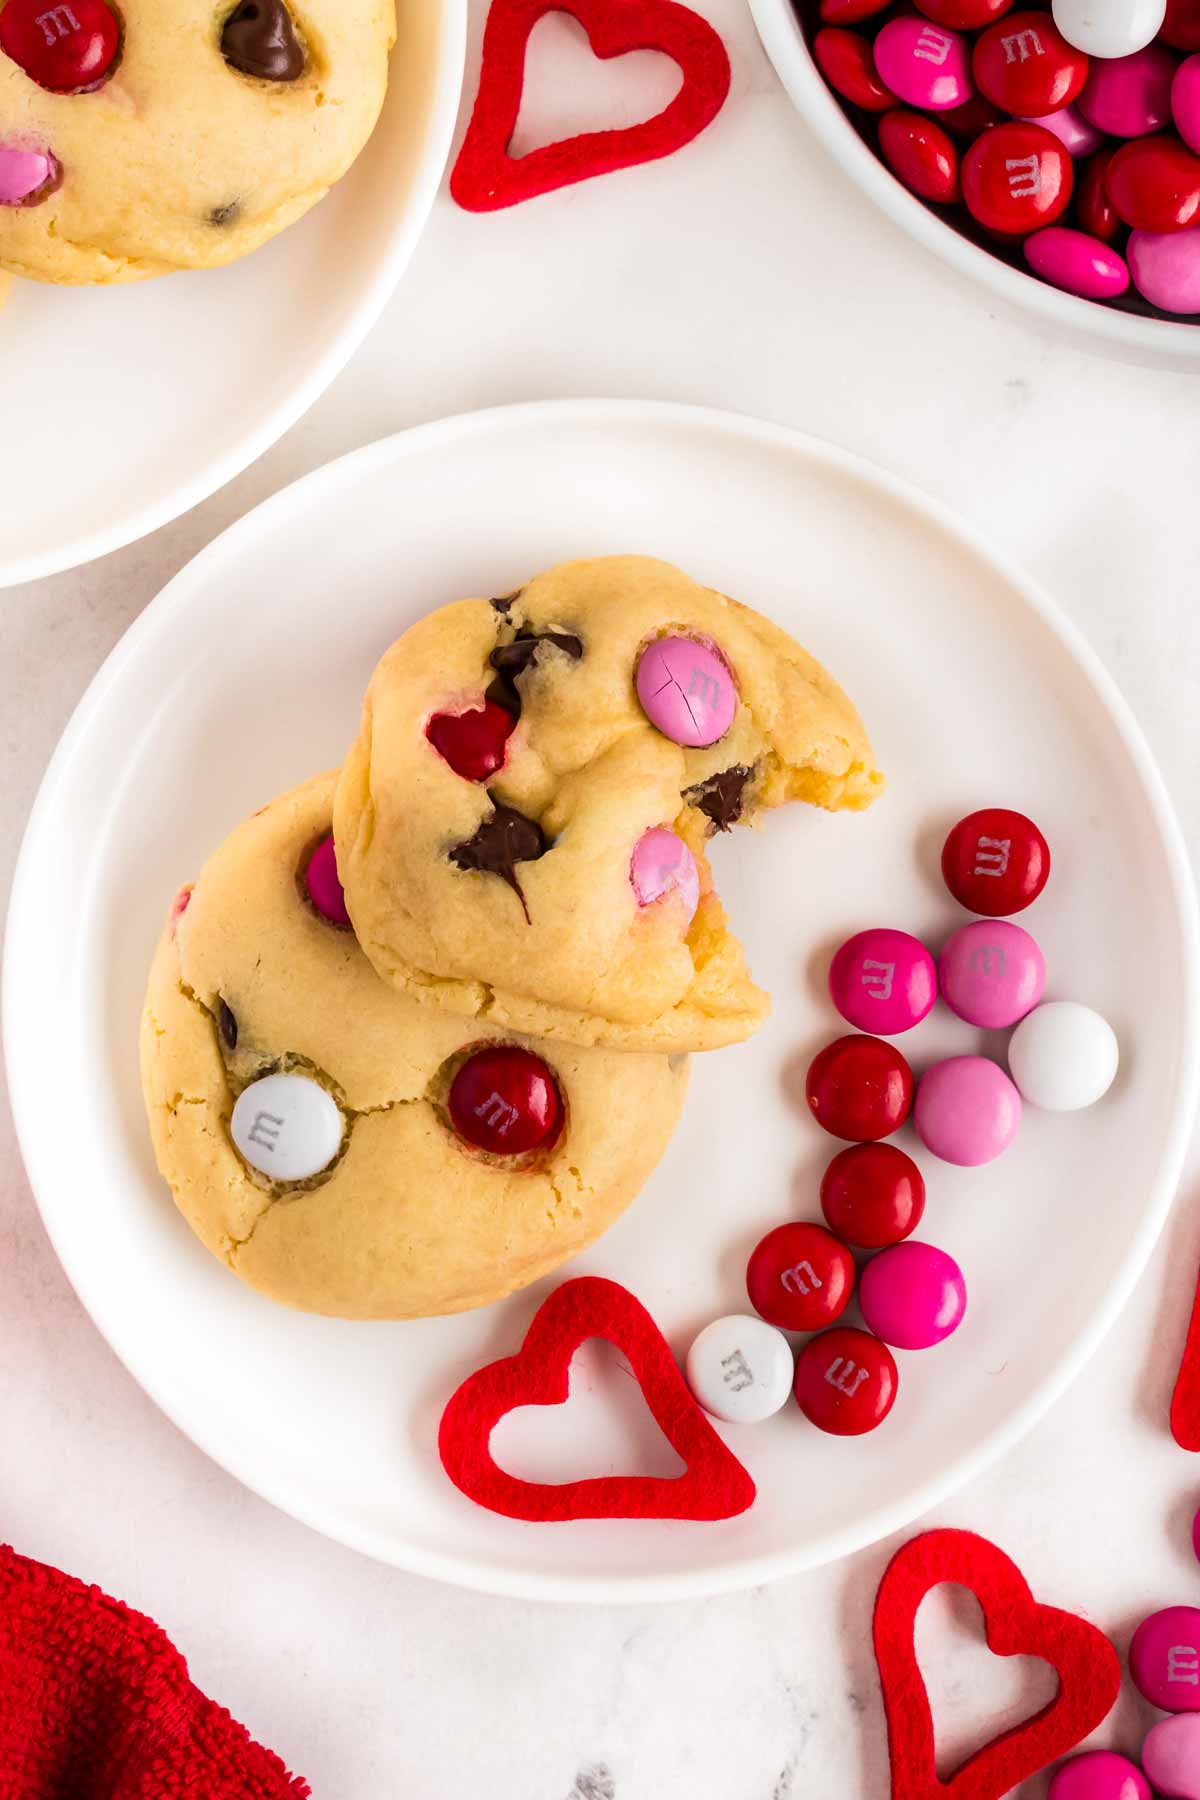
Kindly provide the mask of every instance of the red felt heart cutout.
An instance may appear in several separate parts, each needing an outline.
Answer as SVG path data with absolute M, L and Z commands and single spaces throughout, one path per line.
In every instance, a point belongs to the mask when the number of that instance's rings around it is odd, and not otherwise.
M 585 179 L 669 155 L 695 138 L 718 113 L 730 89 L 730 64 L 722 40 L 706 21 L 676 0 L 494 0 L 485 27 L 480 81 L 472 116 L 450 181 L 451 194 L 463 209 L 478 212 L 496 210 Z M 507 154 L 520 111 L 528 38 L 539 19 L 554 11 L 570 13 L 586 31 L 593 54 L 604 60 L 638 50 L 660 51 L 676 62 L 684 79 L 679 94 L 655 117 L 630 127 L 582 133 L 513 159 Z
M 1200 1284 L 1198 1282 L 1184 1349 L 1173 1393 L 1170 1412 L 1170 1422 L 1173 1436 L 1181 1448 L 1193 1452 L 1200 1450 Z
M 566 1282 L 551 1294 L 533 1318 L 519 1353 L 478 1370 L 459 1387 L 444 1410 L 439 1431 L 439 1450 L 446 1473 L 469 1499 L 508 1517 L 536 1521 L 606 1518 L 724 1519 L 745 1511 L 755 1499 L 755 1485 L 693 1399 L 666 1342 L 647 1310 L 625 1287 L 601 1277 L 581 1277 Z M 525 1481 L 502 1470 L 490 1455 L 490 1437 L 501 1416 L 520 1406 L 562 1404 L 568 1397 L 570 1359 L 588 1338 L 602 1338 L 625 1353 L 658 1426 L 687 1467 L 681 1477 L 609 1476 L 552 1484 Z
M 1000 1549 L 978 1535 L 960 1530 L 934 1530 L 908 1542 L 893 1558 L 878 1589 L 874 1618 L 874 1643 L 885 1705 L 892 1776 L 891 1800 L 997 1800 L 1074 1748 L 1107 1716 L 1119 1694 L 1121 1673 L 1117 1653 L 1102 1632 L 1080 1617 L 1037 1603 L 1019 1569 Z M 1052 1702 L 1027 1721 L 1003 1733 L 978 1750 L 945 1783 L 937 1776 L 932 1712 L 916 1656 L 914 1638 L 917 1611 L 927 1592 L 945 1581 L 968 1587 L 983 1608 L 987 1646 L 995 1655 L 1033 1655 L 1049 1663 L 1058 1677 L 1058 1693 Z

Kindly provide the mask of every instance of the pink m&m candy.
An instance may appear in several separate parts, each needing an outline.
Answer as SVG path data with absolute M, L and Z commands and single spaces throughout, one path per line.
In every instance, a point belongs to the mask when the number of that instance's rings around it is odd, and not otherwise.
M 1171 88 L 1171 109 L 1176 128 L 1186 144 L 1195 151 L 1200 151 L 1200 54 L 1194 54 L 1186 59 L 1175 72 Z
M 1129 269 L 1123 257 L 1113 247 L 1086 233 L 1060 226 L 1051 226 L 1024 239 L 1024 254 L 1031 268 L 1045 280 L 1065 291 L 1090 299 L 1114 299 L 1126 291 L 1130 282 Z
M 58 185 L 60 171 L 56 159 L 47 152 L 0 143 L 0 205 L 21 206 L 31 205 L 44 198 Z
M 931 1244 L 910 1240 L 884 1250 L 867 1264 L 860 1279 L 859 1301 L 866 1324 L 883 1342 L 910 1351 L 934 1346 L 952 1334 L 961 1322 L 966 1308 L 966 1286 L 960 1267 L 951 1256 Z
M 1104 141 L 1102 132 L 1083 117 L 1074 105 L 1066 105 L 1055 111 L 1039 116 L 1031 116 L 1026 122 L 1040 125 L 1056 136 L 1073 157 L 1084 157 L 1093 153 Z
M 1140 1769 L 1126 1757 L 1110 1751 L 1098 1750 L 1074 1756 L 1059 1766 L 1048 1785 L 1047 1800 L 1152 1800 L 1150 1788 Z
M 943 999 L 957 1015 L 973 1025 L 989 1029 L 1004 1029 L 1014 1024 L 1035 1007 L 1043 995 L 1046 976 L 1044 960 L 1035 940 L 1026 931 L 1006 920 L 978 920 L 958 929 L 946 943 L 939 959 L 939 977 Z
M 343 887 L 338 874 L 333 836 L 329 834 L 319 843 L 309 859 L 304 874 L 305 886 L 308 897 L 315 910 L 330 923 L 341 928 L 350 928 L 351 922 L 346 906 Z
M 630 877 L 639 907 L 647 907 L 669 896 L 681 901 L 688 923 L 699 906 L 700 888 L 698 869 L 692 852 L 678 835 L 666 828 L 658 827 L 645 831 L 635 845 L 631 858 Z
M 902 16 L 885 23 L 874 41 L 874 60 L 880 79 L 888 90 L 910 105 L 934 111 L 957 107 L 971 97 L 973 86 L 970 75 L 966 40 L 957 32 L 918 17 Z
M 937 978 L 933 958 L 924 945 L 908 933 L 884 927 L 859 932 L 842 944 L 833 958 L 829 978 L 830 995 L 842 1018 L 866 1033 L 889 1036 L 907 1031 L 926 1017 L 937 997 Z
M 1163 1710 L 1176 1713 L 1200 1711 L 1200 1609 L 1188 1606 L 1175 1606 L 1160 1610 L 1143 1620 L 1133 1635 L 1129 1652 L 1129 1669 L 1135 1684 L 1146 1699 Z
M 1125 250 L 1134 287 L 1144 298 L 1165 312 L 1186 316 L 1200 314 L 1200 229 L 1164 233 L 1133 230 Z
M 676 636 L 653 640 L 642 653 L 636 671 L 636 690 L 640 704 L 652 724 L 674 742 L 687 747 L 706 747 L 718 741 L 728 730 L 734 718 L 737 698 L 732 672 L 715 647 L 699 639 Z
M 1077 104 L 1080 112 L 1094 127 L 1115 137 L 1132 138 L 1157 130 L 1170 121 L 1172 84 L 1177 60 L 1159 44 L 1150 44 L 1131 55 L 1109 60 L 1094 59 Z
M 1183 1714 L 1161 1721 L 1151 1728 L 1143 1742 L 1141 1756 L 1144 1771 L 1155 1792 L 1165 1800 L 1200 1800 L 1200 1719 L 1193 1714 Z
M 935 1064 L 919 1081 L 913 1115 L 914 1125 L 925 1147 L 942 1160 L 964 1167 L 980 1166 L 998 1157 L 1013 1141 L 1021 1119 L 1021 1097 L 1015 1085 L 998 1065 L 980 1056 L 958 1056 Z

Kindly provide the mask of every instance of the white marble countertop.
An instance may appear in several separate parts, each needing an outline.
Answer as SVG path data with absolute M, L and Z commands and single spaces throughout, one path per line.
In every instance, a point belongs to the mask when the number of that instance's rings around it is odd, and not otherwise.
M 248 473 L 184 519 L 100 563 L 0 596 L 1 857 L 7 875 L 43 766 L 84 686 L 127 624 L 191 554 L 262 498 L 334 455 L 404 425 L 507 400 L 585 394 L 652 396 L 716 404 L 803 426 L 866 454 L 948 501 L 1040 577 L 1091 640 L 1142 719 L 1193 845 L 1200 844 L 1197 380 L 1100 360 L 1003 312 L 908 241 L 852 189 L 788 106 L 739 0 L 697 0 L 731 47 L 735 90 L 716 126 L 681 156 L 488 218 L 464 216 L 443 195 L 407 278 L 359 356 L 312 413 Z M 894 1543 L 765 1591 L 660 1609 L 554 1609 L 477 1597 L 381 1568 L 316 1536 L 243 1490 L 168 1424 L 109 1352 L 72 1293 L 43 1234 L 6 1117 L 0 1124 L 0 1535 L 153 1613 L 188 1653 L 194 1677 L 309 1777 L 320 1800 L 705 1800 L 885 1800 L 886 1758 L 868 1629 L 873 1592 Z M 1200 1249 L 1200 1156 L 1195 1150 L 1166 1239 L 1117 1328 L 1066 1397 L 1014 1452 L 937 1515 L 991 1536 L 1018 1560 L 1040 1597 L 1087 1613 L 1123 1640 L 1145 1610 L 1200 1597 L 1188 1536 L 1200 1471 L 1166 1434 L 1166 1407 Z M 993 1663 L 979 1644 L 971 1611 L 936 1597 L 922 1615 L 920 1640 L 947 1751 L 963 1750 L 1049 1693 L 1049 1678 Z M 574 25 L 555 17 L 537 28 L 528 113 L 541 136 L 650 111 L 670 91 L 651 58 L 638 57 L 625 82 L 587 60 Z M 1149 1713 L 1127 1694 L 1100 1741 L 1137 1745 Z M 472 93 L 484 0 L 476 0 L 468 91 Z

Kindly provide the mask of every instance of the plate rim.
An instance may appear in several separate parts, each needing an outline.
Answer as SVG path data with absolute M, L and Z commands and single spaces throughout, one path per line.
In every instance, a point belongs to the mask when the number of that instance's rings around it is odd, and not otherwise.
M 113 647 L 79 700 L 47 765 L 24 831 L 12 882 L 3 961 L 3 1044 L 16 1137 L 37 1209 L 56 1254 L 84 1309 L 130 1375 L 189 1441 L 259 1497 L 323 1535 L 393 1567 L 479 1592 L 528 1600 L 620 1604 L 688 1599 L 741 1591 L 841 1559 L 908 1526 L 983 1472 L 1025 1436 L 1081 1372 L 1115 1322 L 1146 1267 L 1176 1195 L 1200 1091 L 1200 913 L 1183 833 L 1158 765 L 1127 700 L 1090 642 L 1041 587 L 946 504 L 871 460 L 806 431 L 725 409 L 657 400 L 576 398 L 524 402 L 461 413 L 393 433 L 327 462 L 270 496 L 219 534 L 169 580 Z M 321 1508 L 240 1467 L 241 1458 L 213 1448 L 204 1420 L 193 1420 L 162 1393 L 152 1371 L 135 1368 L 121 1347 L 119 1321 L 93 1293 L 42 1201 L 44 1176 L 32 1118 L 33 1075 L 25 1076 L 19 1051 L 23 942 L 38 911 L 33 870 L 74 760 L 111 688 L 152 632 L 190 605 L 194 587 L 203 586 L 209 565 L 233 554 L 277 512 L 286 513 L 313 492 L 353 482 L 358 472 L 487 432 L 538 430 L 554 424 L 601 428 L 611 425 L 683 428 L 747 445 L 814 457 L 924 518 L 989 567 L 1017 593 L 1080 669 L 1112 724 L 1146 796 L 1167 865 L 1173 907 L 1186 953 L 1180 979 L 1180 1047 L 1170 1126 L 1160 1150 L 1156 1178 L 1120 1271 L 1069 1350 L 994 1432 L 907 1495 L 800 1547 L 663 1575 L 599 1577 L 542 1573 L 395 1541 L 326 1520 Z
M 378 270 L 362 291 L 345 325 L 330 341 L 297 386 L 262 417 L 256 425 L 184 482 L 110 526 L 98 528 L 51 548 L 0 559 L 0 591 L 80 567 L 140 541 L 210 498 L 264 455 L 309 411 L 353 358 L 395 291 L 426 229 L 449 160 L 466 74 L 468 0 L 440 0 L 438 72 L 421 159 L 403 224 Z

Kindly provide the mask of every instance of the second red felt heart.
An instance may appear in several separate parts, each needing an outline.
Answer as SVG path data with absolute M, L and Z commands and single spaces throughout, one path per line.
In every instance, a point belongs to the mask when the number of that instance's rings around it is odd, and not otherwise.
M 1036 1602 L 1020 1570 L 1001 1550 L 981 1537 L 963 1530 L 934 1530 L 908 1542 L 892 1559 L 877 1593 L 873 1635 L 886 1712 L 893 1800 L 996 1800 L 1076 1747 L 1107 1716 L 1119 1694 L 1121 1675 L 1117 1653 L 1102 1632 L 1080 1617 Z M 975 1753 L 945 1782 L 936 1771 L 933 1720 L 928 1695 L 916 1658 L 914 1634 L 917 1611 L 927 1592 L 944 1581 L 961 1585 L 976 1595 L 984 1614 L 987 1645 L 995 1655 L 1035 1656 L 1050 1664 L 1059 1679 L 1056 1698 L 1032 1718 L 999 1735 Z
M 717 115 L 730 89 L 730 65 L 722 40 L 708 23 L 676 0 L 494 0 L 485 27 L 480 82 L 472 117 L 451 178 L 451 194 L 462 208 L 474 211 L 497 210 L 584 179 L 669 155 L 696 137 Z M 644 49 L 663 53 L 677 63 L 683 76 L 682 88 L 666 108 L 649 120 L 630 127 L 581 133 L 515 159 L 507 154 L 520 111 L 528 39 L 535 25 L 550 12 L 569 12 L 585 30 L 594 55 L 604 60 Z

